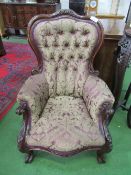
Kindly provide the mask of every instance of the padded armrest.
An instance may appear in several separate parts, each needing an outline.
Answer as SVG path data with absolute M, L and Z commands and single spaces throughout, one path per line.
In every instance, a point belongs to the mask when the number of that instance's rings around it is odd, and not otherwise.
M 39 116 L 43 109 L 46 104 L 47 101 L 49 97 L 49 89 L 48 84 L 43 74 L 42 73 L 40 74 L 34 75 L 29 77 L 24 84 L 19 92 L 17 96 L 17 100 L 20 104 L 22 101 L 26 101 L 27 102 L 31 112 L 32 125 L 37 122 L 37 121 L 39 118 Z
M 100 111 L 101 108 L 104 103 L 108 103 L 108 105 L 109 105 L 111 109 L 115 100 L 114 97 L 105 82 L 96 76 L 90 75 L 87 79 L 83 89 L 83 97 L 86 103 L 87 108 L 91 116 L 94 121 L 98 120 L 98 118 L 97 116 L 99 115 Z

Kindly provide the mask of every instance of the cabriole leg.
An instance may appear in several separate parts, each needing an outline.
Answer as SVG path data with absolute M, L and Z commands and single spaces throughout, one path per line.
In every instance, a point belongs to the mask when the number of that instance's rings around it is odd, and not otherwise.
M 25 159 L 25 163 L 31 163 L 32 162 L 34 158 L 34 154 L 33 151 L 30 151 L 26 154 Z
M 102 163 L 100 164 L 106 163 L 104 155 L 105 154 L 100 151 L 97 151 L 97 159 L 98 163 Z

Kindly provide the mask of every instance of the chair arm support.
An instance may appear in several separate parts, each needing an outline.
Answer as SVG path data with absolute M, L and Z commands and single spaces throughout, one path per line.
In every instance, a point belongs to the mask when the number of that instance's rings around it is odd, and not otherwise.
M 27 103 L 22 101 L 21 101 L 19 106 L 16 110 L 16 114 L 21 115 L 22 115 L 26 112 L 27 108 Z
M 39 118 L 40 115 L 44 108 L 49 97 L 49 91 L 48 84 L 45 78 L 44 77 L 43 73 L 39 74 L 37 74 L 29 77 L 25 82 L 18 94 L 17 96 L 17 100 L 20 104 L 20 107 L 18 107 L 17 112 L 19 114 L 20 114 L 24 113 L 27 108 L 27 103 L 28 105 L 29 110 L 30 108 L 32 124 L 36 123 Z
M 112 114 L 113 112 L 112 107 L 115 100 L 110 90 L 104 81 L 99 78 L 98 77 L 93 75 L 89 75 L 89 77 L 87 79 L 83 89 L 83 97 L 85 101 L 87 108 L 91 116 L 94 121 L 98 120 L 98 118 L 100 115 L 100 114 L 104 112 L 105 116 L 113 115 Z

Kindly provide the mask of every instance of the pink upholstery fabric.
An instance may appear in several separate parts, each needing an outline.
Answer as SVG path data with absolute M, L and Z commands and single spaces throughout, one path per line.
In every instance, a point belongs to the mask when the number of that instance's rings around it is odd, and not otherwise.
M 64 18 L 65 19 L 49 20 L 46 22 L 38 22 L 32 31 L 39 50 L 43 57 L 43 73 L 30 77 L 25 83 L 18 95 L 18 101 L 24 100 L 28 102 L 31 113 L 32 124 L 30 132 L 26 134 L 26 141 L 28 145 L 35 146 L 41 146 L 59 151 L 66 152 L 90 146 L 101 146 L 105 144 L 105 137 L 103 133 L 103 129 L 99 127 L 99 122 L 98 117 L 101 105 L 105 102 L 109 102 L 112 107 L 114 99 L 114 97 L 105 83 L 97 77 L 90 75 L 89 68 L 89 59 L 93 52 L 96 43 L 98 39 L 98 34 L 95 25 L 81 21 L 76 21 L 72 19 Z
M 20 91 L 17 97 L 17 100 L 18 102 L 23 101 L 27 101 L 31 111 L 31 114 L 32 126 L 37 122 L 40 116 L 40 113 L 43 111 L 44 107 L 46 104 L 49 97 L 49 89 L 48 84 L 45 78 L 44 77 L 43 73 L 41 74 L 35 75 L 28 78 L 23 86 Z
M 43 56 L 45 76 L 49 85 L 49 97 L 53 97 L 56 95 L 70 95 L 78 97 L 82 96 L 83 86 L 86 80 L 88 73 L 88 60 L 92 53 L 96 43 L 98 36 L 97 30 L 95 25 L 82 21 L 78 21 L 68 18 L 64 18 L 66 19 L 51 20 L 47 22 L 41 22 L 37 24 L 33 30 L 33 34 L 35 42 L 37 42 L 38 49 L 39 49 Z
M 35 125 L 31 129 L 30 134 L 26 136 L 26 141 L 28 145 L 37 146 L 43 146 L 43 147 L 52 149 L 60 151 L 69 151 L 81 148 L 87 146 L 100 146 L 104 144 L 105 143 L 105 139 L 101 131 L 100 132 L 99 124 L 94 122 L 91 118 L 89 113 L 88 112 L 84 102 L 82 98 L 78 98 L 66 96 L 58 96 L 54 98 L 49 98 L 47 104 L 44 109 L 42 116 Z
M 94 121 L 98 120 L 98 117 L 100 110 L 101 105 L 105 102 L 107 102 L 111 105 L 109 106 L 112 107 L 115 99 L 114 98 L 110 90 L 104 81 L 99 78 L 95 76 L 90 75 L 87 79 L 83 89 L 83 97 L 85 101 L 87 108 Z

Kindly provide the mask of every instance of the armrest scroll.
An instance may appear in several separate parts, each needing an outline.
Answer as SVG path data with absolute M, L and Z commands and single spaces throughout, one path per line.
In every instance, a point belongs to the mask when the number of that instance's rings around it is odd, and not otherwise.
M 88 77 L 83 90 L 83 97 L 85 101 L 87 108 L 90 114 L 94 121 L 96 121 L 97 120 L 100 113 L 105 113 L 107 117 L 108 116 L 113 114 L 113 112 L 112 107 L 115 100 L 110 90 L 104 81 L 99 78 L 96 76 L 91 75 Z
M 16 110 L 16 114 L 21 115 L 22 115 L 26 112 L 27 108 L 27 103 L 22 101 L 21 101 L 19 106 Z

